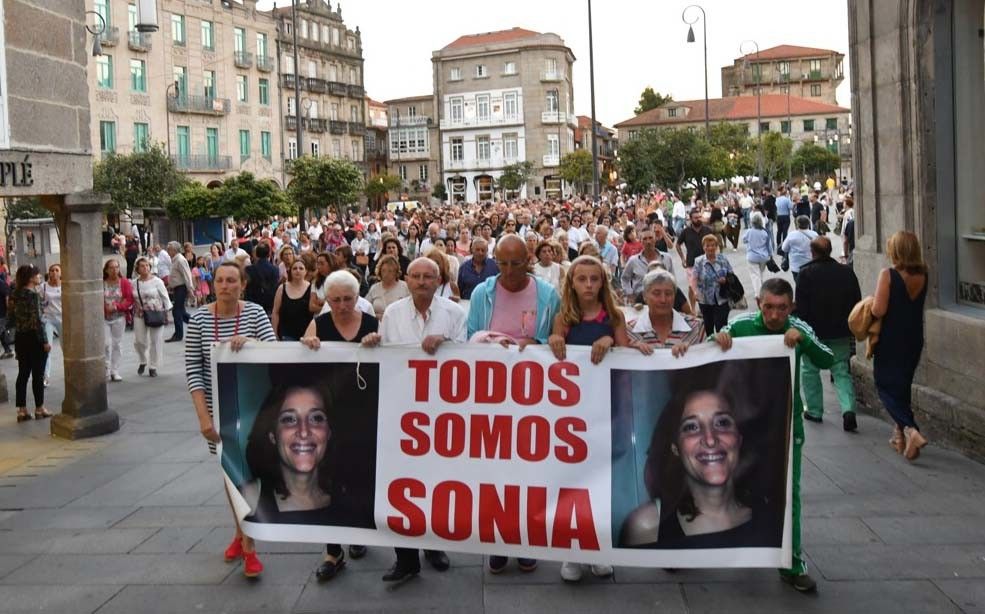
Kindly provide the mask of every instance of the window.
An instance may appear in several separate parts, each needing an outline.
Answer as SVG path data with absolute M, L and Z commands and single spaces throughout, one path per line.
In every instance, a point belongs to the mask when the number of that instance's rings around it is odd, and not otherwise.
M 349 83 L 355 85 L 359 85 L 358 72 L 356 68 L 349 68 Z
M 102 154 L 115 153 L 116 149 L 116 124 L 112 121 L 100 121 L 100 149 Z
M 754 83 L 759 83 L 761 79 L 761 73 L 762 73 L 760 64 L 752 64 L 751 68 L 752 70 L 752 79 Z
M 429 177 L 428 168 L 428 164 L 423 164 L 419 166 L 419 180 L 422 182 L 427 182 Z
M 812 119 L 810 120 L 803 120 L 803 132 L 814 132 L 814 120 Z
M 308 21 L 303 18 L 300 22 L 299 36 L 303 38 L 308 38 Z
M 133 135 L 134 139 L 133 150 L 135 152 L 146 152 L 149 145 L 149 125 L 146 123 L 133 123 Z
M 215 98 L 216 94 L 215 75 L 215 71 L 203 71 L 203 93 L 206 98 Z
M 312 140 L 310 144 L 311 154 L 314 157 L 318 157 L 320 154 L 320 141 Z
M 331 103 L 330 114 L 330 119 L 333 121 L 338 121 L 339 117 L 339 103 Z
M 546 111 L 550 113 L 557 113 L 559 109 L 559 93 L 556 89 L 547 92 L 546 99 Z
M 190 128 L 187 126 L 176 126 L 177 154 L 179 161 L 185 161 L 186 163 L 190 155 Z
M 631 140 L 635 140 L 638 138 L 639 132 L 638 130 L 630 130 L 629 133 L 629 139 Z
M 810 93 L 812 97 L 821 97 L 821 84 L 811 84 L 810 89 Z
M 293 116 L 297 116 L 296 99 L 293 97 L 288 97 L 288 103 L 287 107 L 288 111 L 288 115 Z
M 417 111 L 416 106 L 412 106 L 414 105 L 408 107 L 408 117 L 416 117 L 417 115 Z
M 209 162 L 212 164 L 216 164 L 219 156 L 219 141 L 218 128 L 210 127 L 206 129 L 206 148 Z
M 317 100 L 309 100 L 309 105 L 305 112 L 308 117 L 312 119 L 316 119 L 319 117 L 318 112 L 318 104 Z
M 101 55 L 96 58 L 97 86 L 102 89 L 112 89 L 114 85 L 113 80 L 113 60 L 112 56 L 106 55 Z
M 132 4 L 128 4 L 128 32 L 132 32 L 136 31 L 137 16 L 136 5 Z
M 271 133 L 267 131 L 261 131 L 260 135 L 261 137 L 261 154 L 268 162 L 272 160 L 271 139 Z
M 486 161 L 490 160 L 491 156 L 490 140 L 489 136 L 480 136 L 476 138 L 476 158 L 479 160 Z
M 452 67 L 450 70 L 449 81 L 457 81 L 462 80 L 461 71 L 461 67 Z
M 319 42 L 319 25 L 316 23 L 311 23 L 311 30 L 310 32 L 312 41 Z
M 350 122 L 359 122 L 360 120 L 359 107 L 356 105 L 350 105 Z
M 362 161 L 362 148 L 360 139 L 353 139 L 351 142 L 351 159 L 355 161 Z
M 201 23 L 201 42 L 203 49 L 210 50 L 214 50 L 214 41 L 213 22 L 204 20 Z
M 781 129 L 781 133 L 785 134 L 789 134 L 790 132 L 790 122 L 786 120 L 782 120 L 780 123 Z
M 449 103 L 450 107 L 450 118 L 452 123 L 461 123 L 463 120 L 463 97 L 455 97 L 450 99 Z
M 312 60 L 308 60 L 308 76 L 311 78 L 317 78 L 317 63 Z
M 292 21 L 289 19 L 285 18 L 282 22 L 283 30 L 286 34 L 291 34 L 292 32 Z
M 283 56 L 283 60 L 282 64 L 284 67 L 283 74 L 295 74 L 293 56 L 285 53 Z
M 337 138 L 333 140 L 333 155 L 336 159 L 341 158 L 342 154 L 341 145 L 341 140 Z
M 504 63 L 504 72 L 503 70 L 504 75 L 517 75 L 516 63 L 512 61 L 509 61 Z
M 559 157 L 559 148 L 560 144 L 559 139 L 557 134 L 547 134 L 547 145 L 548 155 L 556 158 Z
M 789 61 L 782 61 L 777 63 L 777 70 L 781 77 L 785 79 L 789 77 L 790 70 L 790 66 Z
M 475 78 L 484 78 L 488 77 L 488 73 L 486 65 L 482 64 L 478 64 L 475 68 Z
M 354 50 L 355 48 L 355 41 L 354 37 L 350 36 L 348 36 L 346 41 L 346 45 L 348 50 Z
M 558 67 L 556 58 L 545 58 L 545 73 L 550 77 L 556 77 L 558 73 Z
M 131 91 L 138 92 L 147 92 L 146 71 L 145 60 L 130 60 Z
M 459 137 L 450 138 L 451 160 L 455 162 L 460 162 L 464 160 L 464 147 L 463 138 Z
M 821 60 L 815 59 L 809 61 L 809 65 L 810 77 L 814 79 L 821 77 Z
M 329 25 L 321 25 L 322 32 L 321 39 L 327 45 L 330 41 Z
M 490 98 L 488 94 L 476 96 L 477 118 L 480 121 L 489 121 L 490 117 Z
M 236 75 L 236 81 L 237 101 L 243 103 L 248 102 L 248 78 L 244 75 Z
M 510 162 L 515 161 L 519 158 L 518 151 L 518 141 L 517 134 L 513 133 L 503 135 L 503 146 L 504 158 Z
M 180 66 L 173 66 L 173 81 L 175 85 L 175 96 L 179 98 L 187 97 L 188 93 L 188 88 L 187 71 L 186 67 Z
M 186 42 L 185 17 L 186 16 L 171 14 L 171 32 L 172 44 L 175 46 L 185 46 Z
M 837 118 L 826 118 L 825 122 L 826 122 L 825 126 L 826 130 L 833 131 L 838 131 L 838 122 Z
M 405 182 L 407 181 L 407 166 L 402 164 L 398 166 L 398 173 L 401 180 Z
M 246 46 L 246 28 L 236 27 L 234 29 L 234 52 L 239 53 L 245 52 Z
M 257 33 L 257 40 L 256 51 L 258 60 L 260 59 L 264 59 L 268 57 L 268 39 L 266 33 Z
M 503 94 L 504 106 L 504 118 L 507 120 L 513 120 L 517 119 L 518 113 L 518 97 L 516 92 L 507 92 Z
M 258 100 L 260 104 L 266 106 L 270 104 L 269 93 L 269 80 L 265 78 L 260 78 L 258 82 Z
M 294 138 L 290 138 L 288 141 L 288 159 L 295 159 L 298 157 L 297 140 Z
M 250 145 L 250 131 L 241 129 L 239 132 L 239 139 L 240 159 L 241 163 L 248 159 L 250 156 L 251 143 Z
M 336 28 L 332 28 L 332 44 L 336 46 L 340 46 L 340 31 Z
M 762 133 L 769 132 L 770 130 L 770 123 L 768 122 L 761 122 L 759 125 L 759 132 Z
M 110 0 L 94 0 L 94 6 L 95 12 L 99 14 L 103 19 L 107 28 L 111 27 L 113 23 L 111 17 Z
M 668 111 L 668 117 L 676 117 L 678 109 L 676 108 L 669 108 Z

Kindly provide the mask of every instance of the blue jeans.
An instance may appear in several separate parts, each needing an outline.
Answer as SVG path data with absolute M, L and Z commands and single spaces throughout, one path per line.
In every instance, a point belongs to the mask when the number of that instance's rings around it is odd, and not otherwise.
M 55 343 L 54 344 L 55 332 L 60 340 L 63 336 L 62 329 L 62 320 L 45 319 L 44 322 L 46 329 L 48 339 L 53 351 Z M 50 351 L 49 356 L 45 367 L 44 378 L 47 380 L 50 376 L 52 362 L 53 362 Z
M 183 339 L 184 325 L 187 317 L 186 310 L 186 301 L 188 294 L 188 289 L 186 285 L 180 285 L 173 289 L 174 298 L 173 299 L 174 339 Z

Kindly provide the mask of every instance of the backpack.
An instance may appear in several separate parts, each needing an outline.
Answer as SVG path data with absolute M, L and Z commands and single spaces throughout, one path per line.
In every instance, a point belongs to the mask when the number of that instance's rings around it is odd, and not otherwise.
M 268 267 L 269 271 L 264 271 L 255 265 L 246 268 L 249 280 L 246 290 L 246 299 L 259 305 L 263 308 L 268 315 L 272 312 L 276 290 L 279 283 L 280 273 L 276 267 Z

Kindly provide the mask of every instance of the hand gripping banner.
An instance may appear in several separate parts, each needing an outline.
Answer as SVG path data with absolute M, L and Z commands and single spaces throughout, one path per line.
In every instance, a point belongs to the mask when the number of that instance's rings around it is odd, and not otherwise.
M 443 345 L 434 356 L 406 347 L 365 348 L 328 342 L 315 352 L 297 343 L 251 343 L 235 354 L 223 343 L 212 354 L 221 464 L 245 533 L 259 540 L 415 547 L 591 563 L 661 567 L 789 567 L 791 559 L 791 404 L 794 356 L 778 336 L 737 339 L 728 353 L 708 343 L 675 360 L 667 350 L 646 357 L 633 350 L 613 350 L 599 366 L 590 364 L 588 348 L 568 346 L 566 361 L 557 361 L 546 347 L 531 346 L 521 352 L 490 345 Z

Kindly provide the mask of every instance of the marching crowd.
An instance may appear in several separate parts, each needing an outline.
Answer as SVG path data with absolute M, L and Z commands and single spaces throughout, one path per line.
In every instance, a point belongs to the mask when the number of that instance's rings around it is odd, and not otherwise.
M 922 346 L 922 310 L 927 274 L 916 237 L 903 231 L 890 238 L 887 252 L 894 265 L 880 274 L 875 295 L 863 302 L 851 264 L 855 222 L 850 191 L 828 184 L 796 185 L 754 194 L 749 188 L 725 188 L 713 203 L 658 190 L 636 198 L 614 194 L 597 203 L 577 198 L 561 202 L 532 200 L 323 215 L 299 225 L 293 220 L 274 219 L 262 225 L 229 225 L 225 238 L 197 256 L 191 244 L 170 243 L 144 251 L 137 236 L 119 240 L 126 260 L 108 259 L 103 271 L 107 380 L 121 381 L 120 345 L 125 327 L 133 325 L 138 375 L 157 376 L 165 343 L 184 341 L 187 382 L 203 435 L 214 453 L 219 437 L 213 425 L 210 350 L 213 342 L 229 342 L 235 351 L 250 340 L 296 342 L 317 350 L 322 342 L 347 342 L 369 347 L 415 343 L 431 355 L 448 342 L 515 345 L 546 344 L 562 360 L 569 344 L 591 347 L 591 362 L 600 363 L 612 347 L 632 348 L 644 356 L 665 348 L 675 358 L 705 340 L 727 351 L 735 337 L 776 334 L 797 351 L 794 393 L 793 567 L 780 571 L 781 578 L 805 593 L 817 588 L 800 555 L 800 462 L 805 420 L 823 422 L 823 400 L 819 370 L 831 370 L 846 432 L 856 430 L 855 399 L 848 363 L 856 338 L 864 338 L 877 320 L 881 326 L 874 349 L 876 384 L 895 425 L 890 445 L 911 461 L 925 444 L 910 408 L 910 386 Z M 37 419 L 49 416 L 43 402 L 48 351 L 61 322 L 60 271 L 54 264 L 43 283 L 36 268 L 20 266 L 5 314 L 16 330 L 18 420 L 28 420 L 25 385 L 32 377 Z M 243 559 L 246 576 L 258 576 L 263 569 L 252 542 L 237 525 L 236 535 L 225 553 L 227 561 Z M 382 580 L 399 581 L 417 574 L 422 568 L 417 550 L 397 548 L 395 563 Z M 316 572 L 319 579 L 328 581 L 346 566 L 343 546 L 330 543 Z M 740 280 L 729 258 L 742 244 L 749 264 L 749 280 Z M 450 558 L 441 551 L 425 551 L 424 559 L 439 572 L 449 568 Z M 578 581 L 584 572 L 580 564 L 565 563 L 560 571 L 564 581 Z M 501 573 L 509 566 L 506 557 L 492 556 L 488 562 L 490 573 Z M 845 253 L 835 256 L 828 233 L 840 233 Z M 729 320 L 730 311 L 754 301 L 758 309 Z M 612 566 L 592 565 L 595 576 L 612 575 Z M 534 570 L 537 560 L 518 559 L 520 571 Z M 351 544 L 348 557 L 359 558 L 367 549 Z M 173 320 L 174 336 L 163 339 L 164 324 Z M 777 274 L 783 269 L 793 272 L 794 286 Z M 677 284 L 681 266 L 687 283 Z

